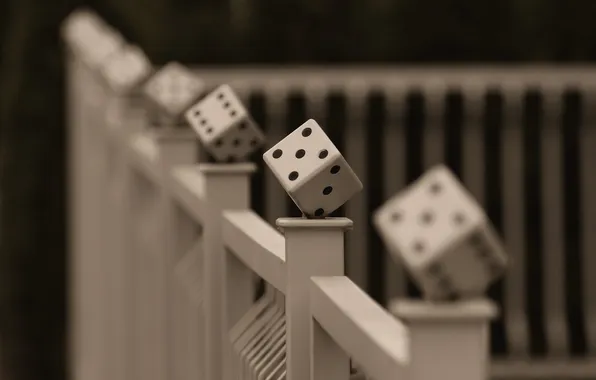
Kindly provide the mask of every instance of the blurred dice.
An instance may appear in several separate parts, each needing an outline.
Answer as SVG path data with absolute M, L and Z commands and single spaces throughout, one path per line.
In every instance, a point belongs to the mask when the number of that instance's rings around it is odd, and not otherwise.
M 221 85 L 192 107 L 186 113 L 186 120 L 196 132 L 205 150 L 219 162 L 232 162 L 243 161 L 264 144 L 265 140 L 264 135 L 229 85 Z
M 447 167 L 440 165 L 433 168 L 404 190 L 390 199 L 373 214 L 374 224 L 389 251 L 402 262 L 422 290 L 426 298 L 434 300 L 448 300 L 481 296 L 490 284 L 503 274 L 508 262 L 503 245 L 486 215 L 484 211 Z
M 63 34 L 73 52 L 78 55 L 79 59 L 92 69 L 96 69 L 101 65 L 115 53 L 124 46 L 125 40 L 115 29 L 108 25 L 99 17 L 94 13 L 86 9 L 81 9 L 72 13 L 65 21 L 62 27 Z
M 184 66 L 177 62 L 172 62 L 165 65 L 152 76 L 145 85 L 144 90 L 144 94 L 148 102 L 152 123 L 160 125 L 178 125 L 183 123 L 184 119 L 184 114 L 191 105 L 204 95 L 205 89 L 205 83 L 190 70 Z
M 305 216 L 309 218 L 324 218 L 339 208 L 355 195 L 362 190 L 363 186 L 361 182 L 342 155 L 315 120 L 310 119 L 266 152 L 263 156 L 264 161 L 285 190 Z
M 139 47 L 132 45 L 127 45 L 115 54 L 102 65 L 101 69 L 101 73 L 106 83 L 115 94 L 120 95 L 128 95 L 140 91 L 142 85 L 152 73 L 152 65 L 150 61 L 143 51 Z

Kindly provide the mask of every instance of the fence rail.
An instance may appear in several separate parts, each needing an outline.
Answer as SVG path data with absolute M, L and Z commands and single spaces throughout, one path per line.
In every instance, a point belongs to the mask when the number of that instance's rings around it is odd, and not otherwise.
M 484 378 L 488 363 L 486 326 L 495 313 L 489 301 L 480 301 L 451 310 L 414 300 L 390 304 L 391 299 L 417 296 L 402 269 L 391 260 L 370 226 L 369 215 L 375 207 L 435 163 L 447 162 L 484 206 L 504 237 L 514 264 L 504 281 L 492 288 L 489 295 L 503 307 L 503 313 L 491 326 L 493 349 L 492 376 L 498 378 L 592 378 L 596 376 L 596 283 L 594 279 L 596 239 L 590 230 L 596 220 L 596 182 L 589 171 L 596 160 L 596 132 L 592 124 L 596 70 L 589 67 L 443 68 L 319 68 L 195 69 L 212 86 L 226 82 L 239 92 L 273 143 L 307 118 L 319 119 L 365 184 L 365 191 L 342 209 L 350 219 L 331 219 L 328 225 L 282 216 L 298 216 L 273 176 L 263 172 L 262 164 L 197 164 L 197 147 L 192 132 L 152 127 L 137 99 L 118 96 L 110 90 L 96 68 L 71 41 L 68 55 L 69 121 L 71 136 L 72 335 L 73 377 L 79 379 L 145 379 L 238 378 L 246 369 L 235 360 L 239 343 L 250 349 L 243 333 L 265 309 L 278 321 L 283 335 L 269 334 L 282 348 L 283 356 L 262 353 L 250 357 L 254 366 L 270 375 L 267 379 L 323 377 L 337 379 L 349 377 L 349 357 L 371 378 L 383 380 L 401 373 L 407 378 Z M 265 296 L 254 304 L 255 277 L 266 281 Z M 396 317 L 391 317 L 377 303 L 386 304 Z M 455 331 L 453 318 L 465 327 Z M 453 340 L 463 342 L 454 351 Z M 357 227 L 348 233 L 352 219 Z M 436 357 L 450 358 L 447 365 Z

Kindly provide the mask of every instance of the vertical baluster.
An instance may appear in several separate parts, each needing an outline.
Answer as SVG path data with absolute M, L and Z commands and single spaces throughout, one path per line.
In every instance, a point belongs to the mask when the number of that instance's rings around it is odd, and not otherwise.
M 547 86 L 543 86 L 543 125 L 541 137 L 541 186 L 543 193 L 542 201 L 543 219 L 543 228 L 542 235 L 543 239 L 544 277 L 544 300 L 547 338 L 549 354 L 557 357 L 568 355 L 568 333 L 566 323 L 565 300 L 565 267 L 562 222 L 563 218 L 562 173 L 562 152 L 561 119 L 563 104 L 562 89 L 557 86 Z
M 436 165 L 444 162 L 444 128 L 444 121 L 446 102 L 447 85 L 441 81 L 436 81 L 430 83 L 424 87 L 426 125 L 424 129 L 423 146 L 424 158 L 423 160 L 425 169 L 428 169 Z
M 384 200 L 388 199 L 399 191 L 405 186 L 406 182 L 405 128 L 404 121 L 406 102 L 406 95 L 408 88 L 407 83 L 397 89 L 390 89 L 387 95 L 388 99 L 388 124 L 385 130 L 385 136 L 383 148 L 384 156 L 384 185 L 383 192 Z M 385 255 L 385 298 L 389 301 L 395 298 L 407 297 L 407 287 L 406 274 L 402 265 L 386 250 Z
M 594 163 L 596 163 L 596 113 L 596 87 L 591 80 L 585 88 L 584 95 L 583 109 L 584 115 L 581 127 L 580 151 L 581 157 L 581 180 L 582 186 L 581 190 L 582 218 L 582 254 L 584 305 L 586 332 L 586 338 L 588 349 L 588 354 L 592 356 L 596 355 L 596 277 L 593 272 L 596 267 L 596 235 L 593 230 L 596 225 L 596 175 L 594 175 Z
M 283 82 L 272 82 L 265 88 L 268 115 L 269 119 L 267 135 L 268 144 L 267 149 L 274 145 L 284 138 L 286 133 L 284 128 L 287 111 L 287 101 L 288 89 Z M 285 212 L 286 202 L 287 195 L 271 171 L 267 170 L 264 174 L 265 178 L 265 189 L 267 196 L 265 208 L 266 212 L 265 218 L 269 223 L 273 223 L 281 214 Z
M 463 136 L 463 150 L 464 148 L 462 173 L 463 181 L 475 198 L 481 205 L 485 205 L 484 177 L 485 173 L 485 155 L 483 122 L 484 88 L 479 84 L 471 82 L 469 86 L 464 87 L 463 94 L 464 103 Z
M 509 354 L 515 358 L 524 359 L 529 355 L 529 334 L 526 305 L 526 283 L 525 276 L 526 270 L 525 229 L 523 164 L 524 159 L 523 146 L 523 88 L 517 84 L 507 84 L 503 89 L 504 101 L 504 119 L 502 154 L 503 207 L 503 230 L 505 246 L 512 263 L 504 279 L 505 294 L 504 301 L 504 315 L 507 338 L 509 345 Z
M 346 88 L 348 104 L 347 108 L 348 112 L 345 139 L 345 156 L 352 168 L 363 184 L 367 183 L 367 128 L 364 124 L 367 89 L 366 83 L 358 82 L 350 82 Z M 348 233 L 346 237 L 346 270 L 349 277 L 362 289 L 368 289 L 367 235 L 365 226 L 369 224 L 369 210 L 367 210 L 367 199 L 368 193 L 366 184 L 362 190 L 345 204 L 346 215 L 362 227 Z

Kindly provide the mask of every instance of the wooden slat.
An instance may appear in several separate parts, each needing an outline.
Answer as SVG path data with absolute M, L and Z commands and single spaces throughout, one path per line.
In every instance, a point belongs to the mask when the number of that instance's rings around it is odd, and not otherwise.
M 423 161 L 424 169 L 426 170 L 436 165 L 444 162 L 444 117 L 446 106 L 447 84 L 441 81 L 430 83 L 424 86 L 425 112 L 425 121 L 423 141 L 423 148 L 424 156 Z
M 509 354 L 513 357 L 520 358 L 529 356 L 529 334 L 526 305 L 526 287 L 525 274 L 526 260 L 524 226 L 525 226 L 523 172 L 523 138 L 522 134 L 523 88 L 514 85 L 503 88 L 504 108 L 504 122 L 502 146 L 502 163 L 503 173 L 502 177 L 503 189 L 503 225 L 504 241 L 510 261 L 510 265 L 504 279 L 504 315 L 506 335 L 509 346 Z
M 464 114 L 462 133 L 463 145 L 463 158 L 462 175 L 464 184 L 478 202 L 485 207 L 485 200 L 484 181 L 485 169 L 483 117 L 485 87 L 478 86 L 476 83 L 463 88 Z
M 562 222 L 563 218 L 562 169 L 563 159 L 562 154 L 561 115 L 563 103 L 562 93 L 560 88 L 543 87 L 543 126 L 541 136 L 541 178 L 543 222 L 543 267 L 545 280 L 543 287 L 545 324 L 549 353 L 554 356 L 564 356 L 569 354 L 568 330 L 566 324 L 565 299 L 565 266 Z
M 268 85 L 265 89 L 268 119 L 267 142 L 268 140 L 267 149 L 271 148 L 285 137 L 285 120 L 287 109 L 287 88 L 283 87 L 283 83 L 273 82 Z M 285 217 L 287 195 L 279 182 L 275 177 L 272 171 L 265 167 L 265 189 L 267 196 L 265 202 L 265 216 L 267 221 L 272 224 L 280 217 Z
M 409 351 L 410 342 L 407 327 L 373 301 L 370 297 L 348 278 L 343 276 L 335 277 L 312 277 L 311 282 L 311 310 L 313 317 L 343 350 L 348 353 L 365 373 L 376 380 L 392 380 L 396 378 L 406 378 L 407 368 L 410 362 Z
M 571 380 L 580 379 L 584 380 L 596 378 L 596 362 L 592 358 L 588 358 L 581 360 L 565 359 L 549 358 L 547 359 L 517 360 L 506 359 L 493 361 L 491 365 L 491 377 L 494 379 L 526 379 L 545 380 L 560 379 Z
M 580 142 L 581 166 L 580 170 L 582 186 L 581 190 L 582 220 L 582 272 L 584 299 L 584 316 L 586 327 L 586 340 L 589 354 L 596 357 L 596 276 L 594 272 L 596 267 L 596 234 L 593 229 L 596 224 L 596 176 L 594 172 L 594 165 L 596 161 L 596 113 L 594 112 L 596 104 L 596 87 L 588 87 L 586 92 L 583 106 L 584 122 L 581 128 Z
M 286 287 L 285 244 L 284 237 L 269 224 L 252 211 L 226 211 L 223 216 L 222 229 L 224 243 L 233 253 L 253 271 L 270 284 L 283 293 Z
M 384 144 L 383 148 L 385 165 L 384 166 L 384 175 L 383 202 L 394 195 L 404 187 L 406 183 L 406 176 L 405 133 L 404 116 L 406 104 L 405 101 L 407 88 L 405 85 L 401 90 L 392 91 L 387 93 L 388 110 L 389 114 L 387 118 L 389 122 L 385 130 Z M 406 279 L 406 273 L 401 263 L 386 250 L 385 257 L 385 299 L 389 301 L 394 298 L 407 296 Z
M 369 213 L 367 209 L 367 199 L 368 195 L 367 184 L 367 141 L 366 128 L 364 121 L 367 88 L 362 82 L 354 82 L 349 84 L 346 90 L 348 98 L 346 131 L 345 136 L 345 156 L 346 160 L 363 184 L 363 189 L 345 204 L 346 216 L 354 221 L 355 225 L 360 227 L 348 232 L 346 236 L 346 254 L 347 274 L 355 283 L 363 289 L 368 289 L 368 279 L 367 242 L 368 238 L 365 227 L 369 224 Z
M 181 166 L 173 169 L 169 183 L 170 193 L 173 198 L 187 211 L 189 216 L 193 218 L 197 223 L 202 225 L 206 219 L 206 209 L 205 198 L 204 179 L 199 172 L 197 167 L 193 166 Z

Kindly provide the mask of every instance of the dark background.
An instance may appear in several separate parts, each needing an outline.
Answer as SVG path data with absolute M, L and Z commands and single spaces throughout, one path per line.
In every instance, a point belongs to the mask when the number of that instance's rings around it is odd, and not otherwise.
M 66 379 L 65 335 L 67 323 L 66 302 L 66 257 L 65 200 L 68 195 L 65 183 L 65 146 L 63 49 L 59 34 L 60 23 L 76 6 L 85 5 L 95 10 L 125 35 L 128 40 L 138 43 L 156 64 L 172 60 L 200 64 L 281 63 L 343 64 L 348 63 L 473 63 L 590 62 L 596 58 L 596 2 L 565 0 L 503 0 L 495 2 L 440 0 L 287 0 L 247 0 L 235 6 L 223 0 L 109 0 L 80 3 L 48 0 L 2 0 L 0 4 L 0 341 L 0 377 L 4 379 Z

